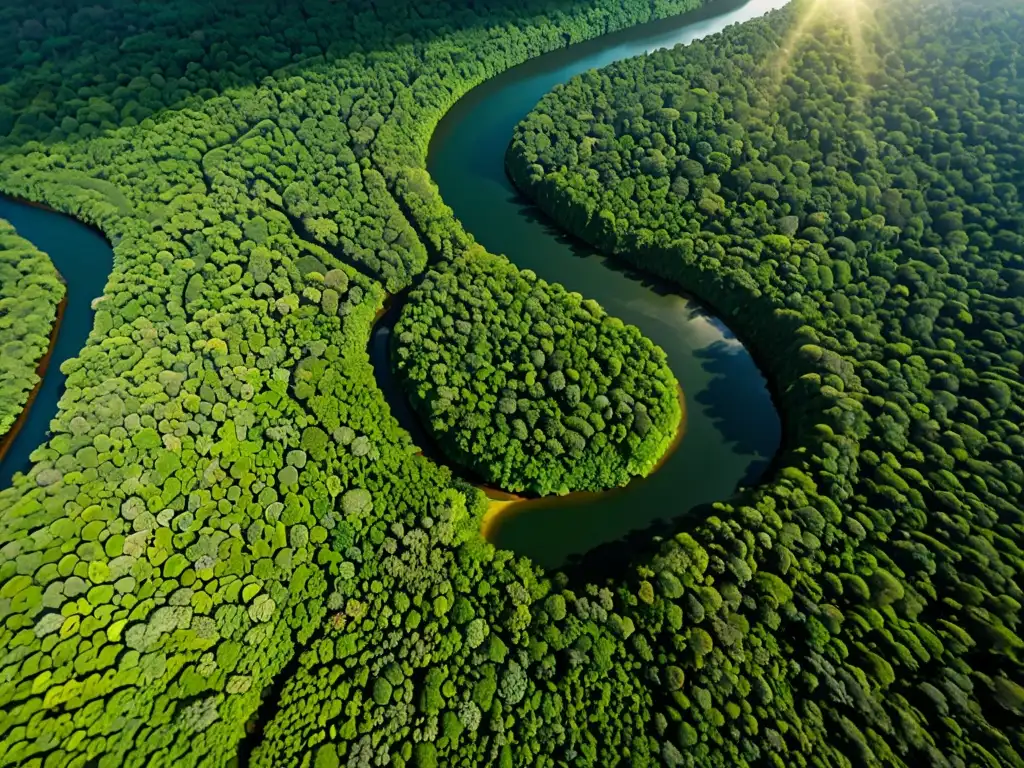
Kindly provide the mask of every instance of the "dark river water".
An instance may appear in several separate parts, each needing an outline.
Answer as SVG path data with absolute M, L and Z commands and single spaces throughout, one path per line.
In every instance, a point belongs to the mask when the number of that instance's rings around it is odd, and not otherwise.
M 535 500 L 510 507 L 488 530 L 493 542 L 551 567 L 563 564 L 568 558 L 704 504 L 730 496 L 739 486 L 757 481 L 780 444 L 780 424 L 764 379 L 745 348 L 719 320 L 665 284 L 628 272 L 577 243 L 569 241 L 513 189 L 504 172 L 504 154 L 516 125 L 552 87 L 586 70 L 663 47 L 685 43 L 785 5 L 785 0 L 722 0 L 699 12 L 636 27 L 548 54 L 508 71 L 472 90 L 453 107 L 438 126 L 430 145 L 428 167 L 444 198 L 469 232 L 490 251 L 505 254 L 519 266 L 600 302 L 609 312 L 637 326 L 666 352 L 686 395 L 686 432 L 680 447 L 654 476 L 607 493 Z M 112 267 L 112 250 L 98 233 L 66 217 L 0 197 L 0 215 L 49 256 L 68 283 L 68 305 L 49 368 L 29 416 L 0 467 L 0 488 L 8 486 L 15 472 L 28 470 L 30 453 L 45 441 L 65 382 L 59 365 L 77 354 L 85 344 L 93 319 L 91 300 L 101 295 Z M 389 325 L 382 323 L 370 343 L 374 359 L 385 359 Z M 385 393 L 393 403 L 402 393 L 385 380 Z M 411 412 L 404 402 L 393 404 L 397 412 Z M 422 430 L 413 430 L 415 441 L 426 442 Z
M 582 72 L 663 47 L 689 42 L 786 5 L 785 0 L 724 1 L 697 12 L 636 27 L 544 55 L 503 73 L 470 91 L 447 113 L 432 137 L 427 166 L 444 199 L 468 231 L 491 252 L 506 254 L 516 265 L 598 301 L 611 313 L 636 326 L 664 349 L 685 393 L 687 412 L 686 432 L 681 445 L 657 473 L 621 489 L 602 494 L 528 501 L 508 508 L 488 530 L 493 544 L 527 555 L 546 567 L 559 566 L 570 556 L 619 539 L 633 530 L 648 528 L 654 521 L 683 515 L 697 506 L 728 497 L 740 486 L 756 482 L 779 447 L 782 429 L 764 379 L 748 352 L 723 323 L 668 285 L 627 271 L 583 245 L 568 240 L 513 188 L 504 171 L 504 156 L 515 126 L 550 89 Z
M 43 383 L 23 425 L 0 466 L 0 488 L 7 488 L 15 472 L 28 470 L 30 453 L 46 441 L 50 421 L 56 413 L 58 401 L 64 389 L 65 379 L 59 368 L 65 360 L 76 356 L 84 346 L 93 323 L 92 300 L 102 295 L 113 265 L 113 255 L 110 246 L 96 231 L 65 216 L 0 197 L 0 217 L 9 221 L 21 236 L 49 255 L 54 265 L 67 282 L 67 302 L 65 314 Z

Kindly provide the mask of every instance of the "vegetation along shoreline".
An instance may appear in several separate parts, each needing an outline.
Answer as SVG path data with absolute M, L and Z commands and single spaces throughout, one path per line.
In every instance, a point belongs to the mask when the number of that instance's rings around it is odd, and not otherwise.
M 57 305 L 55 318 L 49 338 L 48 348 L 37 364 L 36 373 L 39 379 L 30 392 L 21 412 L 7 433 L 0 440 L 0 462 L 2 462 L 11 446 L 14 442 L 28 416 L 38 394 L 43 385 L 46 372 L 49 366 L 61 327 L 68 299 L 67 292 L 67 283 L 58 271 L 58 277 L 65 286 L 65 294 Z

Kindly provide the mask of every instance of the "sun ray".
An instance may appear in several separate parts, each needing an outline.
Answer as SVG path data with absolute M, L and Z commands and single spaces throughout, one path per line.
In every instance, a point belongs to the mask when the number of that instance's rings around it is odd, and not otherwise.
M 780 87 L 791 65 L 794 56 L 803 38 L 821 14 L 823 7 L 821 0 L 815 0 L 811 2 L 803 3 L 804 8 L 798 10 L 798 19 L 788 34 L 783 40 L 778 55 L 771 63 L 773 84 L 776 89 Z
M 873 0 L 793 0 L 799 6 L 793 11 L 797 16 L 795 22 L 780 44 L 777 54 L 765 63 L 769 73 L 770 86 L 767 93 L 768 107 L 774 102 L 788 75 L 792 72 L 796 58 L 801 49 L 818 34 L 826 34 L 838 27 L 848 36 L 852 59 L 850 75 L 853 84 L 859 86 L 858 101 L 866 90 L 870 76 L 876 63 L 865 36 L 865 19 L 870 13 L 870 6 Z

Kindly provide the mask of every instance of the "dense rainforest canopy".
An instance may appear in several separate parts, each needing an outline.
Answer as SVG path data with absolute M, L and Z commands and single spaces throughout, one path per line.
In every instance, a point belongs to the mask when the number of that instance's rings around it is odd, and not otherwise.
M 791 590 L 795 605 L 777 614 L 747 614 L 750 633 L 775 629 L 798 711 L 814 712 L 828 728 L 829 763 L 928 765 L 1021 765 L 1024 695 L 1020 637 L 1024 463 L 1024 82 L 1017 70 L 1024 33 L 1024 8 L 1016 2 L 801 3 L 705 42 L 624 62 L 579 77 L 548 95 L 519 127 L 507 158 L 516 182 L 565 228 L 621 259 L 675 281 L 720 308 L 766 359 L 796 428 L 792 437 L 798 452 L 754 506 L 736 510 L 746 524 L 727 547 L 760 561 L 757 574 Z M 727 564 L 726 578 L 747 579 L 747 564 Z M 772 742 L 787 731 L 770 726 L 762 732 Z
M 40 381 L 37 370 L 50 345 L 50 339 L 57 317 L 58 307 L 65 294 L 65 286 L 47 255 L 19 236 L 8 222 L 0 219 L 0 358 L 3 362 L 0 372 L 0 451 L 7 435 L 23 410 L 31 393 Z
M 1008 766 L 1022 763 L 1020 658 L 1020 79 L 1015 76 L 1024 14 L 1008 1 L 915 0 L 880 8 L 865 28 L 865 50 L 886 65 L 864 80 L 842 15 L 810 25 L 800 45 L 785 42 L 812 5 L 731 31 L 710 44 L 622 65 L 624 92 L 665 81 L 693 94 L 648 129 L 644 104 L 619 177 L 635 191 L 610 208 L 596 190 L 544 183 L 563 165 L 589 172 L 565 150 L 538 163 L 549 143 L 575 137 L 580 125 L 600 124 L 586 91 L 565 90 L 544 104 L 565 124 L 519 135 L 517 176 L 570 229 L 589 201 L 614 216 L 614 238 L 592 240 L 679 280 L 722 308 L 765 354 L 782 393 L 793 447 L 766 486 L 722 504 L 669 539 L 637 551 L 630 571 L 605 581 L 544 572 L 478 536 L 483 496 L 418 454 L 383 402 L 364 349 L 385 295 L 427 279 L 465 288 L 470 298 L 501 278 L 541 285 L 483 254 L 452 217 L 423 168 L 429 134 L 445 109 L 487 76 L 553 48 L 697 5 L 696 0 L 409 3 L 59 1 L 7 5 L 0 12 L 0 187 L 98 224 L 114 245 L 115 266 L 82 355 L 64 365 L 69 378 L 49 441 L 33 453 L 33 468 L 0 493 L 0 766 Z M 693 144 L 702 172 L 678 197 L 715 208 L 687 230 L 694 254 L 639 204 L 660 186 L 646 157 L 660 134 L 669 188 L 678 176 L 667 148 L 683 149 L 686 124 L 713 148 Z M 761 184 L 796 197 L 778 219 L 776 201 L 731 179 L 713 151 L 738 169 L 761 158 Z M 577 133 L 610 161 L 628 118 Z M 894 188 L 920 228 L 900 227 L 874 211 Z M 926 343 L 908 307 L 938 298 Z M 409 318 L 438 301 L 428 289 L 408 304 Z M 494 367 L 516 363 L 523 347 L 492 353 Z M 585 107 L 570 116 L 558 105 L 570 92 Z M 722 148 L 716 119 L 741 146 Z M 587 75 L 595 103 L 605 74 Z
M 115 265 L 86 348 L 63 367 L 69 379 L 47 443 L 34 452 L 32 470 L 0 494 L 0 765 L 62 765 L 257 765 L 550 764 L 556 751 L 592 762 L 595 754 L 656 749 L 646 734 L 624 735 L 616 722 L 644 688 L 631 671 L 613 690 L 607 674 L 616 655 L 628 671 L 629 597 L 596 585 L 579 601 L 529 563 L 494 549 L 478 536 L 484 497 L 421 456 L 394 422 L 364 352 L 372 322 L 386 295 L 409 285 L 428 258 L 453 259 L 472 242 L 440 200 L 422 165 L 432 126 L 461 94 L 490 75 L 549 49 L 695 6 L 693 0 L 664 3 L 377 4 L 293 3 L 140 4 L 106 0 L 81 10 L 59 1 L 3 8 L 3 147 L 0 181 L 5 191 L 46 203 L 99 226 L 114 245 Z M 583 730 L 562 727 L 563 712 L 587 718 L 591 689 L 607 686 L 608 723 Z M 580 659 L 557 676 L 558 660 L 579 639 Z M 575 628 L 564 642 L 541 629 L 549 624 Z

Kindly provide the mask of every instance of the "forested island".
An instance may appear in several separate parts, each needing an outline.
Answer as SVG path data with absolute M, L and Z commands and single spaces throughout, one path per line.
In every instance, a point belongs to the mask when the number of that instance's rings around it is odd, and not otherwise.
M 719 310 L 764 360 L 786 418 L 787 446 L 772 477 L 632 548 L 625 573 L 548 572 L 480 537 L 485 496 L 422 454 L 392 416 L 367 360 L 366 341 L 387 297 L 409 289 L 393 356 L 413 401 L 475 468 L 509 486 L 545 491 L 614 485 L 651 469 L 679 424 L 677 390 L 658 347 L 590 302 L 484 251 L 453 217 L 424 168 L 430 132 L 454 102 L 487 77 L 559 47 L 697 7 L 697 0 L 430 4 L 259 0 L 231 5 L 98 0 L 83 8 L 48 0 L 0 10 L 0 189 L 96 224 L 114 246 L 114 265 L 86 346 L 62 367 L 68 378 L 46 442 L 0 497 L 0 759 L 1 766 L 669 766 L 1012 766 L 1024 763 L 1024 693 L 1020 641 L 1024 263 L 1021 43 L 1024 9 L 1009 0 L 909 0 L 900 4 L 804 1 L 701 43 L 617 64 L 557 88 L 510 138 L 510 174 L 566 230 L 640 270 L 662 276 Z M 440 389 L 482 371 L 481 385 L 450 397 Z
M 447 448 L 491 484 L 512 492 L 527 490 L 539 494 L 601 489 L 624 485 L 633 477 L 649 474 L 673 441 L 682 417 L 677 383 L 665 364 L 664 353 L 641 335 L 639 330 L 608 316 L 600 306 L 543 281 L 484 251 L 469 251 L 460 261 L 431 270 L 415 289 L 397 327 L 397 365 L 415 405 Z
M 53 335 L 58 331 L 60 310 L 65 294 L 65 287 L 58 273 L 47 256 L 18 235 L 9 223 L 0 218 L 0 358 L 4 362 L 0 373 L 0 458 L 23 411 L 27 407 L 40 380 L 39 369 L 45 367 L 45 360 Z

